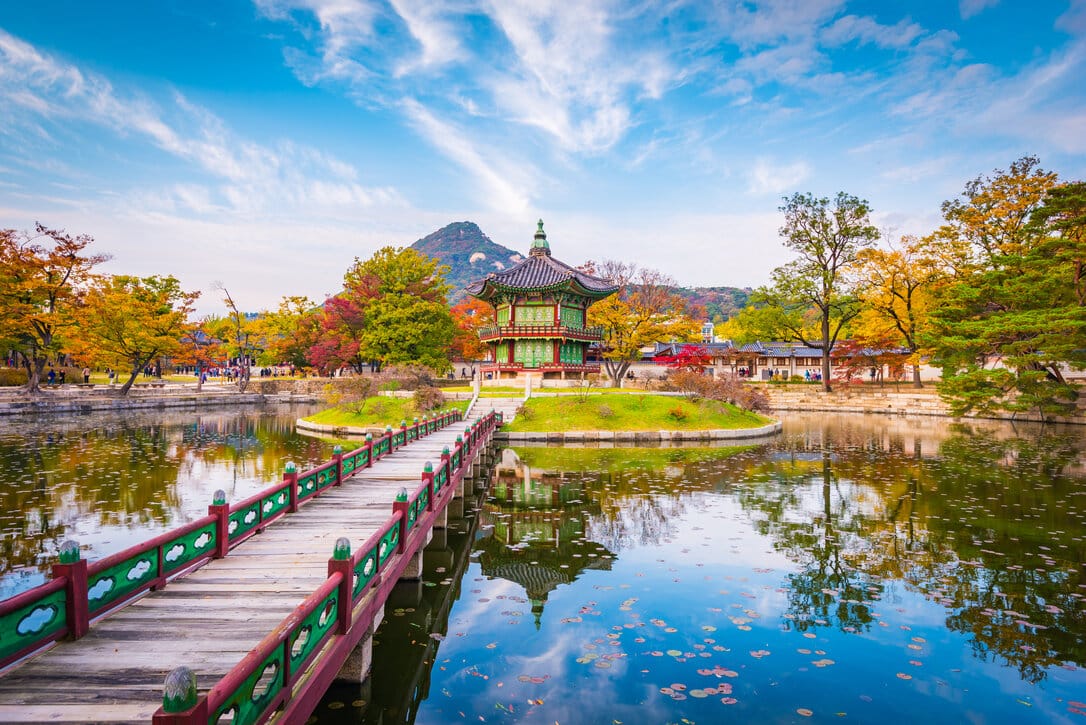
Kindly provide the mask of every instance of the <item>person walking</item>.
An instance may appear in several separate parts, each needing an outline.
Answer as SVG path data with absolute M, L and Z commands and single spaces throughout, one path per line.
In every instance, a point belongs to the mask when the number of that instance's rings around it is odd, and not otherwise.
M 89 384 L 90 372 L 90 368 L 85 366 L 82 370 L 83 384 Z

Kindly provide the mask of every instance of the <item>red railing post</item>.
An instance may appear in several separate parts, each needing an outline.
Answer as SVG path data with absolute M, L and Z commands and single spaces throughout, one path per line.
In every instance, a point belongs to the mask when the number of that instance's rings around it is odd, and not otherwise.
M 373 438 L 372 433 L 367 433 L 365 440 L 365 447 L 367 451 L 366 462 L 366 467 L 371 467 L 373 464 Z
M 298 509 L 298 496 L 297 483 L 298 477 L 296 469 L 296 463 L 287 461 L 285 468 L 283 481 L 289 484 L 289 500 L 288 513 L 296 513 Z
M 445 480 L 446 481 L 445 485 L 447 486 L 451 483 L 453 474 L 450 463 L 450 453 L 448 447 L 444 447 L 441 454 L 441 466 L 445 468 L 446 477 Z
M 335 543 L 333 557 L 329 559 L 327 572 L 329 577 L 338 572 L 342 575 L 339 584 L 337 600 L 337 616 L 338 626 L 340 634 L 346 634 L 351 627 L 353 606 L 352 597 L 353 574 L 350 541 L 345 537 L 340 537 Z
M 342 469 L 343 453 L 342 446 L 338 445 L 333 448 L 333 458 L 335 462 L 335 483 L 332 485 L 339 486 L 342 482 Z
M 405 488 L 401 488 L 393 504 L 393 514 L 400 514 L 398 523 L 399 529 L 397 553 L 402 554 L 405 550 L 405 543 L 408 532 L 407 528 L 409 504 L 408 503 L 408 495 Z
M 216 542 L 214 558 L 219 559 L 223 558 L 227 555 L 229 548 L 229 506 L 226 501 L 226 492 L 220 489 L 214 493 L 213 504 L 208 507 L 208 513 L 216 516 Z
M 406 421 L 402 419 L 400 426 L 401 431 L 403 435 L 402 442 L 401 446 L 406 445 L 408 440 L 407 433 L 408 427 Z
M 434 511 L 434 476 L 433 467 L 430 462 L 426 462 L 421 478 L 424 485 L 426 485 L 428 493 L 427 502 L 427 511 Z
M 65 577 L 65 599 L 66 619 L 68 626 L 68 638 L 78 639 L 85 635 L 89 629 L 88 573 L 86 560 L 82 560 L 78 543 L 73 540 L 67 540 L 60 546 L 59 561 L 52 566 L 52 574 L 54 578 Z

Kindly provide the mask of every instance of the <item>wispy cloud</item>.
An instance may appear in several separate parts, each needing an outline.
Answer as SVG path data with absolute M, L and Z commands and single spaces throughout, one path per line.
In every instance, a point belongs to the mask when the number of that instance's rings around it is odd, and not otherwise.
M 994 6 L 998 4 L 1000 0 L 959 0 L 959 8 L 960 14 L 963 19 L 969 19 L 978 15 L 986 9 Z
M 160 190 L 140 192 L 144 199 L 158 198 L 169 207 L 179 205 L 199 213 L 224 212 L 255 214 L 307 207 L 329 208 L 403 203 L 397 191 L 388 187 L 365 187 L 357 182 L 357 171 L 350 165 L 309 147 L 284 140 L 273 147 L 256 143 L 239 136 L 214 114 L 174 92 L 167 107 L 161 107 L 144 96 L 119 92 L 107 79 L 38 51 L 32 46 L 0 29 L 0 97 L 20 112 L 12 112 L 14 125 L 90 124 L 125 137 L 140 139 L 203 172 L 208 180 L 202 185 L 170 185 Z M 1 133 L 16 131 L 12 125 Z
M 796 190 L 798 185 L 810 177 L 812 173 L 810 165 L 803 161 L 799 161 L 788 164 L 774 164 L 771 160 L 762 158 L 756 160 L 748 174 L 748 190 L 755 194 L 779 194 Z

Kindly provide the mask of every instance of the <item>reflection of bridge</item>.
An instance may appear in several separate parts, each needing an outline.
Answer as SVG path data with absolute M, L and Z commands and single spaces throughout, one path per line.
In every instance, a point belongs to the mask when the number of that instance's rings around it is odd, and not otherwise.
M 306 472 L 289 471 L 281 482 L 233 506 L 219 499 L 204 518 L 96 562 L 80 561 L 77 547 L 65 549 L 51 582 L 0 603 L 0 666 L 13 666 L 0 680 L 0 720 L 69 722 L 154 720 L 163 723 L 294 721 L 305 717 L 337 674 L 361 680 L 368 673 L 370 636 L 390 591 L 399 579 L 420 576 L 422 551 L 434 528 L 445 526 L 448 503 L 462 496 L 478 455 L 487 448 L 501 417 L 492 413 L 463 429 L 457 413 L 401 427 Z M 56 641 L 61 642 L 35 657 L 29 656 Z

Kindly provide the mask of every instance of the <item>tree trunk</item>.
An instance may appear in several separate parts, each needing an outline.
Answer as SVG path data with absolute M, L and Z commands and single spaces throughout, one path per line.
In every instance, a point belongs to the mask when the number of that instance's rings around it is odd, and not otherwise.
M 920 367 L 919 363 L 913 365 L 913 378 L 912 387 L 916 389 L 922 389 L 923 387 L 921 379 Z
M 822 343 L 822 388 L 823 392 L 831 392 L 832 388 L 830 384 L 831 366 L 831 360 L 830 355 L 831 351 L 830 340 L 830 320 L 828 311 L 824 311 L 822 317 L 821 323 Z
M 604 360 L 604 368 L 611 380 L 612 387 L 621 387 L 621 380 L 630 367 L 630 361 L 614 361 Z
M 36 394 L 41 393 L 41 374 L 44 368 L 45 359 L 30 358 L 24 353 L 20 352 L 19 354 L 22 360 L 22 364 L 27 373 L 28 380 L 24 390 L 29 394 Z

